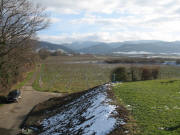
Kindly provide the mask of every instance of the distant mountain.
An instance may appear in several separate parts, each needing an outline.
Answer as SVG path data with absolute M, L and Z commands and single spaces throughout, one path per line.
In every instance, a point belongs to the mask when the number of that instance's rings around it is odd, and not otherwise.
M 117 48 L 113 49 L 113 52 L 124 52 L 137 51 L 141 51 L 155 53 L 180 53 L 180 42 L 172 42 L 156 41 L 149 42 L 151 41 L 147 42 L 138 42 L 132 43 L 134 42 L 127 43 L 127 42 L 125 43 L 121 46 Z
M 111 43 L 93 42 L 88 42 L 87 48 L 86 45 L 87 42 L 81 42 L 82 46 L 83 44 L 83 49 L 76 50 L 77 52 L 95 54 L 108 54 L 118 52 L 141 52 L 158 53 L 180 53 L 180 41 L 170 42 L 161 41 L 157 40 L 136 40 L 138 41 L 133 41 L 117 42 Z M 93 44 L 90 44 L 91 43 Z
M 127 44 L 140 44 L 145 43 L 143 44 L 150 43 L 156 43 L 163 42 L 165 41 L 155 40 L 136 40 L 132 41 L 125 41 L 120 43 Z
M 88 41 L 84 42 L 74 42 L 70 44 L 54 44 L 46 42 L 40 42 L 40 46 L 44 48 L 48 48 L 50 50 L 54 50 L 61 49 L 67 52 L 74 53 L 74 52 L 78 53 L 93 54 L 110 54 L 118 52 L 139 52 L 158 53 L 180 53 L 180 41 L 170 42 L 161 41 L 157 40 L 138 40 L 136 41 L 115 42 L 111 43 L 95 42 Z
M 75 52 L 71 49 L 65 46 L 68 44 L 59 44 L 61 45 L 57 44 L 49 43 L 50 42 L 39 41 L 38 44 L 39 47 L 37 48 L 45 48 L 52 51 L 54 50 L 58 50 L 59 49 L 64 51 L 68 53 L 73 53 Z
M 73 50 L 80 50 L 81 49 L 90 47 L 95 46 L 102 43 L 103 42 L 95 42 L 89 41 L 85 41 L 83 42 L 74 42 L 70 44 L 66 44 L 66 48 L 67 47 Z
M 104 43 L 101 43 L 99 44 L 85 48 L 78 50 L 76 50 L 80 53 L 93 54 L 108 54 L 110 52 L 111 54 L 112 49 L 113 51 L 112 47 L 111 47 L 108 45 Z

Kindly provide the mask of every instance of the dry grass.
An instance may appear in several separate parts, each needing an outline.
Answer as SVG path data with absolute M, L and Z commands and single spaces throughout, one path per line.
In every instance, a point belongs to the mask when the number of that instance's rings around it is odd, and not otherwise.
M 65 56 L 62 56 L 58 57 L 50 57 L 46 60 L 43 62 L 42 66 L 41 71 L 38 75 L 37 80 L 33 83 L 33 87 L 37 90 L 42 91 L 61 92 L 68 93 L 76 92 L 88 89 L 105 83 L 110 81 L 110 74 L 113 67 L 111 67 L 108 65 L 93 63 L 98 61 L 98 59 L 92 56 L 79 56 L 71 57 Z
M 130 67 L 131 66 L 143 66 L 143 65 L 121 64 L 106 64 L 102 62 L 109 57 L 107 55 L 107 57 L 89 55 L 85 55 L 79 56 L 81 55 L 77 56 L 62 56 L 50 57 L 44 61 L 43 60 L 41 70 L 37 76 L 37 78 L 33 84 L 33 88 L 40 91 L 60 92 L 67 93 L 71 93 L 80 91 L 88 89 L 105 83 L 111 81 L 111 74 L 112 70 L 120 66 Z M 159 64 L 160 70 L 159 79 L 180 77 L 180 72 L 179 67 L 161 66 Z M 153 66 L 151 65 L 145 65 L 148 66 Z

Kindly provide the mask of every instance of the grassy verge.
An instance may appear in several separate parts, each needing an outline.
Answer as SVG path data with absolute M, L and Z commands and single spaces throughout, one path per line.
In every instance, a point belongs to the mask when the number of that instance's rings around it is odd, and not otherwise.
M 39 72 L 37 74 L 36 79 L 33 83 L 32 86 L 35 90 L 42 91 L 47 91 L 42 88 L 41 87 L 39 81 L 41 77 L 41 75 L 44 71 L 44 69 L 45 65 L 43 64 L 41 64 L 41 68 Z
M 122 104 L 124 104 L 134 118 L 137 124 L 140 129 L 141 135 L 179 135 L 180 133 L 180 80 L 153 80 L 155 81 L 133 82 L 125 83 L 116 85 L 113 89 L 118 101 Z
M 22 82 L 20 82 L 13 87 L 13 89 L 20 89 L 22 87 L 32 78 L 34 71 L 30 71 L 32 72 L 28 72 L 25 78 Z
M 19 89 L 25 85 L 32 77 L 34 73 L 34 71 L 32 71 L 27 73 L 26 72 L 26 76 L 24 80 L 18 83 L 14 86 L 13 85 L 12 89 Z M 5 101 L 3 100 L 7 100 L 3 98 L 7 98 L 4 96 L 1 97 L 0 95 L 0 99 L 2 102 L 0 104 L 0 107 L 4 105 L 5 104 L 1 104 L 3 102 L 4 103 Z

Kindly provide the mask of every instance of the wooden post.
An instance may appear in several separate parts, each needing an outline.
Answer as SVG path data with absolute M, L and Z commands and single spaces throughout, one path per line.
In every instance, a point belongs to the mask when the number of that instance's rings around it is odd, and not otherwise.
M 114 72 L 113 77 L 113 82 L 117 81 L 116 80 L 116 74 Z

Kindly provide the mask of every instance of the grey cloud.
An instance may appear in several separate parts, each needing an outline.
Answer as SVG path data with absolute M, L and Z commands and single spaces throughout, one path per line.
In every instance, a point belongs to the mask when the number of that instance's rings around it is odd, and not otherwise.
M 73 34 L 57 36 L 52 36 L 51 39 L 59 42 L 64 41 L 89 40 L 100 40 L 105 41 L 110 40 L 114 41 L 119 40 L 129 40 L 135 38 L 149 39 L 147 38 L 156 39 L 163 39 L 168 40 L 177 39 L 180 34 L 176 36 L 172 33 L 178 33 L 180 30 L 180 23 L 177 22 L 180 21 L 180 0 L 33 0 L 34 2 L 38 2 L 52 10 L 52 14 L 65 13 L 71 13 L 69 14 L 75 13 L 80 14 L 83 10 L 83 13 L 93 15 L 91 16 L 85 16 L 81 18 L 70 21 L 66 26 L 79 24 L 85 26 L 90 23 L 93 28 L 93 25 L 97 27 L 98 26 L 102 27 L 102 32 L 108 32 L 111 34 L 98 34 L 95 31 L 94 34 L 83 34 L 79 33 L 74 35 Z M 118 18 L 108 18 L 101 14 L 101 13 L 110 14 L 110 15 L 114 13 L 119 14 Z M 124 31 L 120 31 L 120 28 L 126 29 Z M 54 19 L 54 23 L 58 21 Z M 95 13 L 100 13 L 99 16 Z M 120 32 L 120 34 L 115 33 L 116 32 Z M 47 37 L 40 37 L 45 39 Z M 114 33 L 110 33 L 112 30 Z

